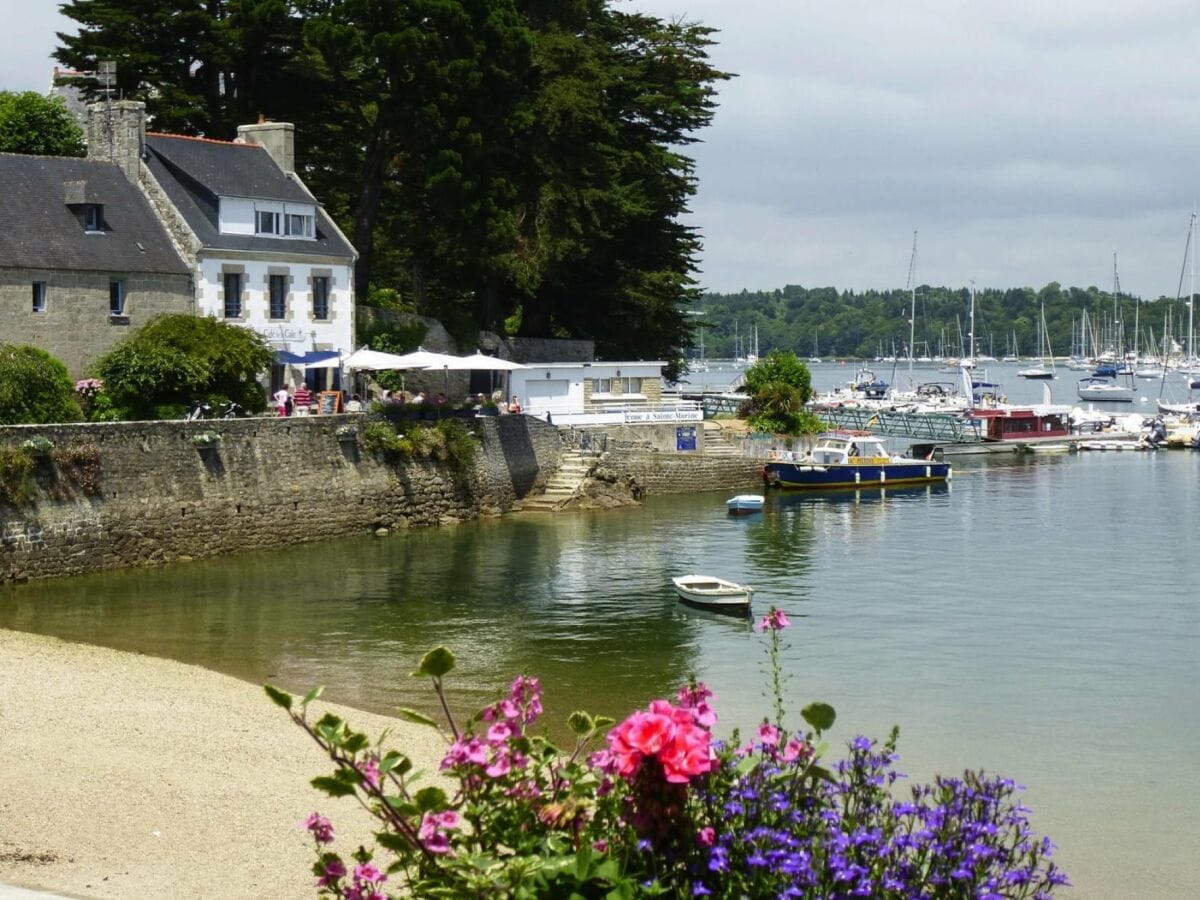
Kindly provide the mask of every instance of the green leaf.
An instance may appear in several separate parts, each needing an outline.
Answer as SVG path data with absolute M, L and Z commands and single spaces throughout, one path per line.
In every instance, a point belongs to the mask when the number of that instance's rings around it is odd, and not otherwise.
M 353 796 L 356 792 L 355 787 L 335 777 L 318 776 L 310 782 L 313 787 L 324 792 L 331 797 Z
M 306 694 L 302 701 L 302 705 L 307 706 L 323 694 L 324 686 L 322 685 L 315 687 Z
M 395 751 L 390 751 L 379 760 L 378 766 L 381 773 L 386 774 L 397 768 L 402 767 L 406 761 L 411 768 L 411 763 L 406 756 Z M 400 768 L 400 774 L 403 774 L 404 769 Z
M 759 766 L 760 760 L 754 756 L 747 755 L 741 758 L 736 765 L 736 771 L 739 776 L 745 776 Z
M 831 705 L 821 702 L 814 702 L 803 708 L 801 714 L 805 721 L 819 732 L 828 731 L 833 725 L 836 718 L 835 710 Z
M 599 730 L 606 729 L 615 724 L 615 719 L 605 716 L 597 716 L 593 719 L 595 728 Z
M 439 723 L 433 719 L 415 710 L 405 707 L 401 707 L 397 709 L 398 717 L 409 722 L 430 726 L 436 729 L 441 729 Z
M 447 800 L 445 792 L 439 787 L 430 786 L 422 789 L 415 794 L 414 798 L 419 809 L 423 812 L 440 810 L 446 806 Z
M 351 754 L 355 754 L 369 746 L 370 742 L 366 735 L 361 733 L 352 733 L 344 742 L 342 746 L 345 751 Z
M 455 668 L 455 658 L 452 652 L 444 646 L 440 646 L 428 652 L 423 658 L 417 670 L 412 674 L 416 677 L 442 677 Z
M 402 836 L 393 832 L 387 831 L 375 832 L 376 843 L 385 848 L 398 853 L 403 853 L 408 852 L 414 849 L 412 844 Z
M 274 703 L 283 708 L 290 711 L 292 706 L 293 698 L 290 694 L 271 685 L 265 685 L 264 690 Z
M 595 723 L 591 716 L 582 711 L 575 711 L 569 716 L 567 724 L 573 733 L 578 736 L 583 736 L 592 732 L 595 727 Z
M 813 765 L 809 767 L 808 772 L 811 776 L 831 784 L 837 783 L 836 779 L 830 771 L 823 767 L 818 765 Z

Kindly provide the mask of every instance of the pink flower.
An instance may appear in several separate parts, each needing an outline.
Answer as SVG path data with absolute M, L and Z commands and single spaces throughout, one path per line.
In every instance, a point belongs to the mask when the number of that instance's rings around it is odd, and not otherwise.
M 357 768 L 363 779 L 364 783 L 373 789 L 378 790 L 380 786 L 380 782 L 381 776 L 376 757 L 372 756 L 367 756 L 364 762 L 358 764 Z
M 381 883 L 387 880 L 387 876 L 370 863 L 365 863 L 356 867 L 354 871 L 354 878 L 358 881 L 365 882 L 370 884 Z
M 332 843 L 334 832 L 331 822 L 326 818 L 315 812 L 304 821 L 305 828 L 312 832 L 317 843 Z
M 347 872 L 345 866 L 340 859 L 332 859 L 324 864 L 322 877 L 318 879 L 316 886 L 321 887 L 325 887 L 339 880 L 345 876 Z
M 594 763 L 611 763 L 611 768 L 625 778 L 632 777 L 645 757 L 656 757 L 662 766 L 666 781 L 673 783 L 686 783 L 692 776 L 710 771 L 711 753 L 708 731 L 696 725 L 692 710 L 675 707 L 663 700 L 655 700 L 650 705 L 650 710 L 634 712 L 608 735 L 609 750 L 607 756 L 596 754 L 593 759 Z
M 782 760 L 786 762 L 791 762 L 803 756 L 809 755 L 810 751 L 806 744 L 795 739 L 789 740 L 781 756 Z
M 774 747 L 778 745 L 780 734 L 778 728 L 764 721 L 758 728 L 758 735 L 762 744 L 770 747 Z
M 790 623 L 786 615 L 782 610 L 772 607 L 767 614 L 758 624 L 758 629 L 763 632 L 770 631 L 778 631 L 783 629 L 789 627 Z
M 715 828 L 706 826 L 697 832 L 697 841 L 701 846 L 710 847 L 714 845 L 715 841 Z
M 487 738 L 489 742 L 496 743 L 502 743 L 514 734 L 513 730 L 506 722 L 498 722 L 490 727 L 487 732 Z
M 484 771 L 489 777 L 498 778 L 508 774 L 511 769 L 510 759 L 507 754 L 501 753 L 495 759 Z
M 601 839 L 593 842 L 592 848 L 601 854 L 607 852 L 609 846 L 607 840 Z

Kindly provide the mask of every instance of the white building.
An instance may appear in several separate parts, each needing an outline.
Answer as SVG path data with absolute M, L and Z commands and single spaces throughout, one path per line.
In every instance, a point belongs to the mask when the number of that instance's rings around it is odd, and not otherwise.
M 517 398 L 525 413 L 542 418 L 549 416 L 555 424 L 587 425 L 668 422 L 700 422 L 703 413 L 696 403 L 663 403 L 662 361 L 622 362 L 529 363 L 526 368 L 511 372 L 509 394 Z

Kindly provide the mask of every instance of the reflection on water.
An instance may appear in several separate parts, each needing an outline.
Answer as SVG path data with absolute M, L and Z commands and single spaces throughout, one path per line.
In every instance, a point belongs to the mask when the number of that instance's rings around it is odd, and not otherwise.
M 176 566 L 0 589 L 0 625 L 195 662 L 257 682 L 271 679 L 297 691 L 324 682 L 331 698 L 385 712 L 397 705 L 429 706 L 424 684 L 407 677 L 422 651 L 444 642 L 461 658 L 452 689 L 464 709 L 486 703 L 517 671 L 540 675 L 556 722 L 576 707 L 616 716 L 675 689 L 693 671 L 716 690 L 723 727 L 751 727 L 764 715 L 763 640 L 747 621 L 690 610 L 675 601 L 670 576 L 696 571 L 754 585 L 756 613 L 775 603 L 796 619 L 783 655 L 794 705 L 823 698 L 839 710 L 833 741 L 902 725 L 902 767 L 918 778 L 975 764 L 1028 783 L 1037 827 L 1053 835 L 1082 896 L 1185 896 L 1192 890 L 1200 832 L 1200 790 L 1192 774 L 1200 758 L 1200 606 L 1194 598 L 1200 562 L 1192 547 L 1200 518 L 1195 496 L 1200 454 L 1160 453 L 980 459 L 957 462 L 953 484 L 837 493 L 770 495 L 761 515 L 728 517 L 722 493 L 655 499 L 636 509 L 509 519 Z

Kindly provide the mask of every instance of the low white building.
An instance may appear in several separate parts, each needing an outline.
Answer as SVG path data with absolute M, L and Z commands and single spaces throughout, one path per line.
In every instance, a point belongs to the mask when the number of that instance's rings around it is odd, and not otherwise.
M 703 418 L 699 404 L 684 402 L 664 403 L 662 369 L 666 363 L 659 361 L 621 362 L 529 363 L 527 368 L 511 372 L 509 398 L 515 396 L 526 414 L 548 419 L 557 424 L 586 425 L 668 422 L 699 422 Z

